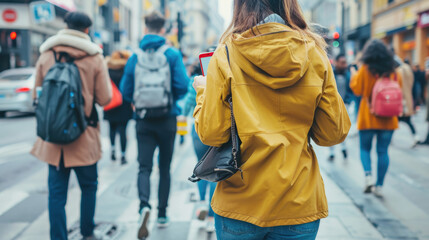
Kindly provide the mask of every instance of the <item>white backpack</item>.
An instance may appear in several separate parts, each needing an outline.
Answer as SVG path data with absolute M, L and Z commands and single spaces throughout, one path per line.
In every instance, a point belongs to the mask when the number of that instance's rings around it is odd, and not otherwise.
M 133 99 L 137 114 L 139 118 L 157 118 L 164 117 L 169 114 L 172 105 L 171 76 L 170 66 L 165 53 L 169 48 L 166 44 L 156 50 L 150 49 L 143 51 L 142 49 L 138 49 L 136 53 L 138 60 L 135 69 L 135 80 L 134 95 Z

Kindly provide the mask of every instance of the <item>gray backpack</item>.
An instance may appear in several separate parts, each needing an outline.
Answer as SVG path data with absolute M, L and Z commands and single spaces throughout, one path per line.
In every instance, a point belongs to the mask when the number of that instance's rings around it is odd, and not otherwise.
M 138 59 L 135 69 L 135 87 L 133 100 L 137 115 L 140 119 L 147 118 L 159 118 L 167 116 L 170 112 L 172 104 L 171 81 L 171 73 L 170 66 L 165 53 L 169 48 L 166 44 L 156 50 L 154 49 L 149 49 L 144 51 L 141 49 L 137 50 L 136 54 Z

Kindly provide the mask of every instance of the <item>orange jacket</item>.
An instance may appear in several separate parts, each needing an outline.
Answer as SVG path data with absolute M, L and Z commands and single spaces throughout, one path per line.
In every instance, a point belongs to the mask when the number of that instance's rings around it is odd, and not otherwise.
M 377 79 L 369 71 L 367 65 L 363 65 L 359 70 L 357 74 L 353 76 L 350 83 L 350 87 L 355 94 L 362 97 L 359 110 L 357 121 L 357 126 L 358 130 L 368 130 L 372 129 L 383 130 L 394 130 L 398 128 L 398 117 L 387 118 L 383 118 L 377 117 L 371 113 L 367 99 L 371 96 L 373 88 Z M 401 76 L 397 73 L 396 77 L 400 85 L 402 85 L 402 81 Z M 391 79 L 395 77 L 392 73 Z

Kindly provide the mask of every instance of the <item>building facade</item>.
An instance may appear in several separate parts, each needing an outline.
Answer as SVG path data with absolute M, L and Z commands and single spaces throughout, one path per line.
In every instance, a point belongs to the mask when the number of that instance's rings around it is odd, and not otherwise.
M 41 21 L 35 13 L 37 6 L 32 5 L 32 1 L 24 0 L 5 1 L 1 0 L 0 5 L 0 71 L 11 68 L 34 66 L 39 56 L 39 46 L 50 36 L 54 34 L 60 29 L 64 28 L 63 18 L 67 11 L 65 8 L 54 5 L 50 7 L 41 9 L 44 15 L 49 15 L 45 21 Z
M 329 57 L 333 58 L 341 52 L 343 46 L 342 40 L 338 45 L 334 44 L 334 40 L 333 37 L 335 32 L 340 33 L 340 36 L 342 36 L 341 29 L 341 21 L 339 18 L 340 16 L 338 10 L 338 0 L 320 0 L 316 1 L 310 0 L 301 0 L 300 2 L 303 7 L 303 10 L 306 16 L 312 24 L 316 24 L 321 25 L 316 28 L 323 28 L 323 36 L 328 43 L 330 48 L 327 49 Z
M 16 0 L 10 1 L 0 0 L 0 71 L 12 68 L 34 66 L 40 54 L 39 47 L 46 39 L 65 27 L 63 20 L 67 12 L 72 11 L 82 11 L 88 14 L 93 20 L 93 25 L 90 30 L 90 35 L 94 42 L 98 43 L 104 50 L 105 55 L 109 55 L 113 50 L 118 49 L 131 48 L 131 46 L 137 46 L 138 37 L 142 34 L 137 30 L 143 21 L 137 18 L 141 15 L 140 8 L 133 7 L 143 0 L 99 0 L 95 1 L 81 0 L 51 0 L 43 2 L 36 0 Z M 42 21 L 38 18 L 37 14 L 52 16 Z
M 372 29 L 372 35 L 377 38 L 379 38 L 395 48 L 396 54 L 403 59 L 407 59 L 413 64 L 417 64 L 424 68 L 425 60 L 429 55 L 429 0 L 374 0 L 373 20 Z
M 145 27 L 143 17 L 147 13 L 157 10 L 163 13 L 167 17 L 166 36 L 170 44 L 181 49 L 186 55 L 195 57 L 210 46 L 216 45 L 224 29 L 223 19 L 218 12 L 218 0 L 48 0 L 44 1 L 36 0 L 0 0 L 0 71 L 11 68 L 34 66 L 39 56 L 39 47 L 46 39 L 65 27 L 63 20 L 68 11 L 82 11 L 89 15 L 93 21 L 93 25 L 90 29 L 90 35 L 93 41 L 102 47 L 105 55 L 110 55 L 114 50 L 123 49 L 133 50 L 138 47 L 143 36 Z M 45 21 L 36 21 L 33 12 L 37 10 L 33 6 L 35 2 L 45 4 L 53 17 Z
M 363 49 L 365 44 L 371 37 L 371 27 L 373 7 L 373 0 L 345 0 L 338 2 L 339 15 L 341 16 L 339 21 L 342 22 L 343 38 L 344 43 L 345 53 L 349 61 L 354 61 L 357 55 Z

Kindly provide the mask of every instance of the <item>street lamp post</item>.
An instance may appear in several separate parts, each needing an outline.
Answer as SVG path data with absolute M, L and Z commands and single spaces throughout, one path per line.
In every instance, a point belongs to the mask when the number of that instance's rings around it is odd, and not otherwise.
M 341 27 L 340 46 L 340 52 L 343 54 L 345 54 L 345 39 L 346 41 L 345 34 L 345 5 L 344 1 L 346 1 L 344 0 L 342 1 L 341 2 Z

